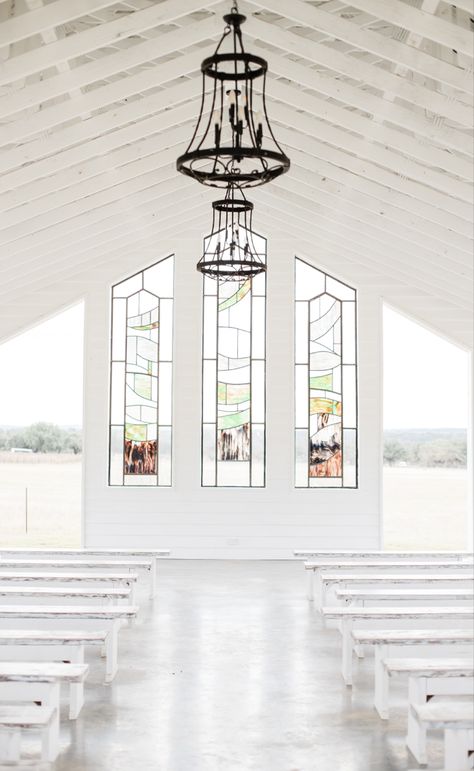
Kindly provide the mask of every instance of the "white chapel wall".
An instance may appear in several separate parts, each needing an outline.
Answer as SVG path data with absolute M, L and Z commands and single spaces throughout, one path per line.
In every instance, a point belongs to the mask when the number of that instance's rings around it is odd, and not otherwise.
M 293 285 L 295 253 L 331 274 L 331 263 L 318 261 L 316 246 L 313 254 L 299 250 L 293 240 L 268 238 L 267 327 L 267 486 L 263 489 L 202 488 L 200 482 L 201 350 L 201 278 L 195 269 L 202 234 L 196 233 L 123 258 L 106 279 L 90 287 L 86 297 L 85 372 L 84 544 L 89 547 L 170 547 L 174 557 L 289 558 L 293 548 L 378 548 L 380 531 L 381 449 L 381 304 L 379 295 L 358 286 L 359 378 L 359 489 L 295 489 L 293 450 L 294 417 L 293 402 Z M 107 482 L 109 363 L 110 338 L 109 323 L 110 285 L 172 252 L 175 256 L 174 401 L 174 455 L 172 488 L 109 487 Z

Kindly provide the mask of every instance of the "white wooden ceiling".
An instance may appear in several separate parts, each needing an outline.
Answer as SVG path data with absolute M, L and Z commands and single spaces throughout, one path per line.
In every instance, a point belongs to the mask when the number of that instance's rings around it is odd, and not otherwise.
M 291 171 L 276 182 L 251 192 L 256 205 L 255 222 L 261 232 L 286 235 L 320 264 L 358 286 L 374 287 L 387 301 L 463 345 L 472 346 L 472 233 L 473 0 L 353 0 L 351 6 L 339 0 L 247 0 L 238 6 L 249 17 L 243 29 L 247 47 L 269 59 L 269 114 L 277 136 L 292 160 Z M 128 254 L 159 248 L 160 241 L 188 228 L 209 229 L 212 192 L 175 172 L 175 159 L 188 142 L 198 109 L 201 84 L 200 61 L 211 52 L 223 29 L 222 14 L 230 10 L 230 2 L 195 0 L 0 0 L 0 339 L 79 298 L 93 276 L 115 278 L 118 264 L 126 264 Z

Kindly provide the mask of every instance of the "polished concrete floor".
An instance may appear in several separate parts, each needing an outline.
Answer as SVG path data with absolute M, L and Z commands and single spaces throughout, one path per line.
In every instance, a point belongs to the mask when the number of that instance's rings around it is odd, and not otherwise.
M 354 689 L 344 687 L 340 674 L 340 639 L 338 631 L 325 629 L 320 617 L 305 597 L 305 575 L 299 562 L 165 561 L 160 566 L 160 592 L 154 603 L 143 598 L 139 622 L 121 632 L 119 673 L 113 686 L 102 685 L 103 664 L 98 656 L 90 658 L 91 670 L 82 716 L 74 723 L 63 720 L 61 756 L 53 771 L 401 771 L 417 767 L 404 745 L 406 706 L 402 699 L 407 685 L 396 687 L 393 716 L 387 723 L 379 720 L 372 707 L 372 659 L 358 661 Z M 442 766 L 441 741 L 431 744 L 433 766 Z M 46 764 L 34 764 L 36 770 L 52 768 Z

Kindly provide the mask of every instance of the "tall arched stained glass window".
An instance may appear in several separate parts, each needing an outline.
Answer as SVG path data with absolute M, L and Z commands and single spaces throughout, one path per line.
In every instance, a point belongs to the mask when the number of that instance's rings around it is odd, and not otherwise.
M 202 406 L 202 486 L 218 486 L 264 487 L 265 483 L 265 319 L 266 285 L 265 273 L 261 273 L 252 279 L 219 282 L 206 276 L 203 281 L 203 383 Z M 266 252 L 266 240 L 254 233 L 253 238 L 260 257 L 264 260 Z
M 173 335 L 173 285 L 174 257 L 170 256 L 122 281 L 112 287 L 110 410 L 110 433 L 109 484 L 132 486 L 171 486 L 172 420 L 172 357 Z
M 296 257 L 295 265 L 295 483 L 297 487 L 357 487 L 358 480 L 357 457 L 357 325 L 356 290 Z

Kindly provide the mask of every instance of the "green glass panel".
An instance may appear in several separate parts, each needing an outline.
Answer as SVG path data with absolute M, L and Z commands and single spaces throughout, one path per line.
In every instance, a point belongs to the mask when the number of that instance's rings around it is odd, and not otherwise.
M 134 391 L 140 396 L 146 399 L 152 399 L 152 381 L 150 376 L 146 375 L 136 374 L 135 377 L 135 384 Z
M 145 441 L 147 438 L 147 426 L 142 424 L 131 424 L 127 423 L 125 427 L 125 435 L 126 439 L 134 441 Z
M 224 415 L 219 417 L 218 422 L 218 429 L 227 429 L 237 427 L 249 422 L 250 416 L 250 410 L 248 409 L 240 412 Z
M 326 375 L 311 377 L 310 380 L 310 388 L 312 389 L 333 390 L 333 377 L 332 373 Z

